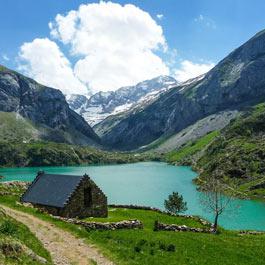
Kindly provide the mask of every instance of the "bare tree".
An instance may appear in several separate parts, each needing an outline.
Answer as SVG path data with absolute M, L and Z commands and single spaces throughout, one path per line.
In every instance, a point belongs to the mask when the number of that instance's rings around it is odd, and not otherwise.
M 205 209 L 205 210 L 214 214 L 214 218 L 213 229 L 214 232 L 217 232 L 218 222 L 220 216 L 227 208 L 230 204 L 233 198 L 233 197 L 229 192 L 229 196 L 227 193 L 229 186 L 223 183 L 223 181 L 217 177 L 217 176 L 216 172 L 212 177 L 207 178 L 206 182 L 202 185 L 201 190 L 203 191 L 201 195 L 201 203 Z M 226 191 L 226 196 L 225 194 Z

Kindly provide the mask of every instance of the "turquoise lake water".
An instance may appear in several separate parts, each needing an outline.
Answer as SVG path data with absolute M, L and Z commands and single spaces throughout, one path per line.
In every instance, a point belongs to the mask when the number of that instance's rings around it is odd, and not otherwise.
M 199 215 L 211 221 L 212 221 L 212 216 L 204 210 L 200 203 L 200 193 L 196 190 L 196 186 L 192 183 L 192 179 L 196 177 L 197 173 L 193 171 L 188 167 L 180 166 L 172 166 L 165 163 L 153 162 L 144 162 L 142 163 L 115 165 L 85 166 L 71 167 L 46 167 L 24 168 L 16 168 L 0 169 L 0 175 L 6 176 L 4 180 L 12 180 L 29 181 L 33 180 L 39 170 L 43 170 L 48 173 L 80 175 L 86 173 L 99 185 L 108 197 L 108 203 L 121 204 L 133 204 L 157 207 L 163 209 L 163 203 L 170 193 L 176 191 L 183 195 L 184 199 L 187 203 L 188 209 L 187 214 Z M 265 230 L 265 203 L 249 200 L 237 200 L 233 202 L 237 207 L 231 207 L 228 213 L 220 217 L 220 224 L 227 229 L 246 229 Z

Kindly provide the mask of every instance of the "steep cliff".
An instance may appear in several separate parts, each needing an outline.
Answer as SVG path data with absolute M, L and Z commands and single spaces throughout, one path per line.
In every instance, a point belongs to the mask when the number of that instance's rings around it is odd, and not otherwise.
M 100 139 L 82 117 L 69 108 L 64 96 L 59 90 L 43 86 L 33 80 L 0 65 L 0 112 L 12 112 L 32 122 L 33 126 L 38 130 L 39 138 L 42 139 L 60 142 L 64 142 L 88 145 L 96 145 L 100 143 Z

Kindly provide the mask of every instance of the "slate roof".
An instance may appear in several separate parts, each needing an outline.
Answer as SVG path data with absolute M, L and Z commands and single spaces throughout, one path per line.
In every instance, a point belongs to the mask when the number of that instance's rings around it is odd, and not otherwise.
M 47 174 L 43 173 L 38 175 L 21 198 L 21 202 L 30 202 L 30 203 L 56 207 L 63 208 L 67 202 L 68 199 L 78 186 L 81 181 L 86 175 L 82 176 L 66 175 L 59 175 Z

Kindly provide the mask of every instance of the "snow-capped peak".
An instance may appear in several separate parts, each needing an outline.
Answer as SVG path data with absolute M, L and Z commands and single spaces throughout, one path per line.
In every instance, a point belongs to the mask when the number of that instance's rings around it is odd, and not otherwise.
M 126 111 L 140 104 L 140 105 L 156 97 L 162 92 L 172 87 L 177 85 L 177 81 L 173 78 L 169 76 L 160 76 L 155 78 L 141 82 L 134 86 L 130 86 L 119 88 L 118 90 L 105 92 L 100 91 L 89 97 L 82 95 L 72 95 L 66 98 L 68 102 L 70 107 L 78 113 L 82 115 L 91 126 L 95 125 L 110 115 L 118 114 L 118 113 Z

